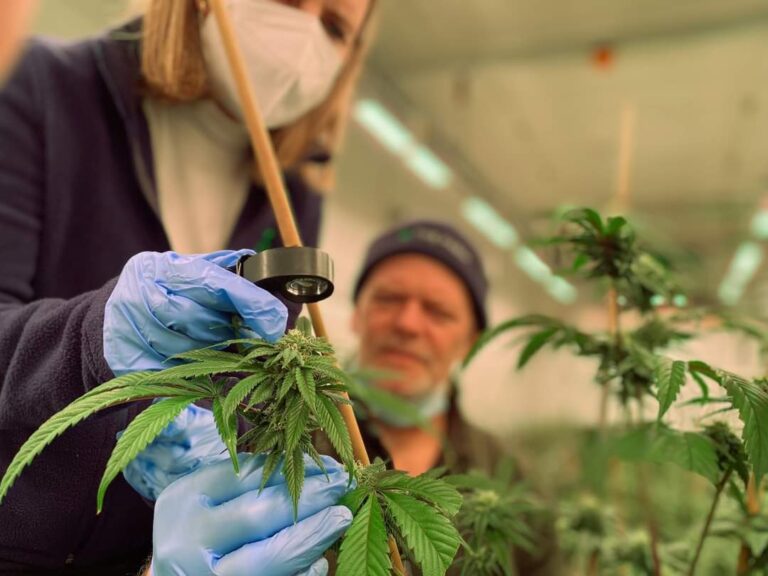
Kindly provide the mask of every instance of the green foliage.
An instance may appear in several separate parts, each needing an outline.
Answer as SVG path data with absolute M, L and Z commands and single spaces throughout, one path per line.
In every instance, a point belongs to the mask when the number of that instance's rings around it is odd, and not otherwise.
M 560 273 L 584 279 L 609 290 L 612 332 L 586 333 L 556 318 L 533 314 L 510 319 L 484 332 L 465 360 L 465 366 L 488 344 L 506 333 L 522 333 L 517 368 L 525 367 L 541 350 L 567 348 L 578 356 L 592 357 L 598 362 L 594 380 L 604 389 L 603 398 L 616 397 L 622 405 L 627 431 L 616 438 L 601 420 L 601 431 L 589 449 L 592 463 L 599 463 L 596 474 L 611 475 L 612 458 L 675 465 L 706 478 L 715 488 L 715 493 L 692 556 L 671 545 L 667 551 L 653 530 L 643 537 L 627 539 L 628 531 L 611 544 L 605 516 L 594 510 L 591 517 L 584 509 L 572 516 L 566 531 L 578 535 L 579 549 L 586 552 L 580 568 L 592 573 L 612 574 L 615 566 L 633 566 L 638 574 L 660 573 L 660 560 L 671 574 L 695 570 L 723 492 L 742 502 L 744 497 L 735 480 L 740 479 L 743 487 L 752 472 L 758 483 L 768 470 L 768 380 L 745 378 L 697 360 L 688 362 L 663 355 L 670 347 L 693 336 L 689 330 L 701 318 L 714 316 L 712 311 L 693 310 L 657 311 L 656 306 L 681 293 L 666 261 L 640 243 L 627 220 L 621 217 L 602 218 L 595 210 L 584 208 L 565 213 L 559 235 L 544 242 L 558 250 L 557 261 L 565 264 Z M 699 387 L 700 395 L 682 404 L 715 407 L 704 418 L 726 412 L 736 412 L 743 425 L 740 439 L 722 423 L 709 424 L 700 431 L 675 431 L 663 423 L 689 381 Z M 744 321 L 721 315 L 722 327 L 747 336 L 768 351 L 768 330 L 764 321 Z M 659 403 L 656 424 L 636 423 L 644 417 L 649 398 Z M 632 312 L 633 330 L 622 329 L 627 323 L 621 319 L 624 312 Z M 752 546 L 752 561 L 764 554 L 768 565 L 768 551 Z M 710 386 L 717 385 L 725 394 L 712 395 Z M 610 483 L 594 482 L 596 488 Z M 638 485 L 638 495 L 645 490 Z
M 46 447 L 65 431 L 98 411 L 121 404 L 160 397 L 190 397 L 200 392 L 195 386 L 186 387 L 182 384 L 152 384 L 153 373 L 136 373 L 120 377 L 92 390 L 50 418 L 34 432 L 22 446 L 11 462 L 0 482 L 0 503 L 21 473 L 42 451 Z M 112 462 L 121 470 L 128 462 Z
M 219 346 L 237 345 L 240 352 L 231 352 L 207 348 L 184 353 L 172 359 L 186 363 L 156 372 L 136 373 L 114 379 L 95 388 L 53 416 L 33 433 L 14 458 L 0 483 L 0 500 L 5 495 L 21 472 L 48 445 L 63 432 L 94 413 L 110 407 L 142 400 L 165 398 L 144 411 L 130 423 L 119 440 L 108 463 L 98 494 L 98 509 L 100 509 L 106 489 L 117 474 L 142 450 L 191 402 L 211 401 L 216 426 L 231 456 L 236 471 L 238 464 L 236 454 L 239 448 L 267 453 L 270 473 L 276 471 L 281 462 L 295 511 L 304 478 L 303 452 L 321 462 L 310 442 L 314 430 L 324 429 L 345 465 L 351 470 L 354 466 L 350 439 L 338 406 L 346 400 L 338 393 L 346 391 L 346 375 L 336 367 L 331 346 L 323 339 L 314 338 L 306 329 L 291 330 L 275 344 L 258 339 L 239 339 L 223 343 Z M 238 415 L 251 423 L 251 430 L 238 438 Z
M 732 407 L 737 411 L 743 424 L 742 438 L 745 450 L 757 481 L 768 471 L 768 395 L 764 381 L 760 380 L 751 381 L 724 370 L 714 368 L 701 361 L 688 362 L 689 371 L 713 380 L 725 389 Z
M 632 461 L 644 461 L 656 463 L 671 463 L 705 478 L 715 485 L 722 475 L 718 465 L 719 458 L 716 445 L 708 435 L 695 432 L 680 432 L 662 425 L 643 425 L 633 429 L 613 440 L 608 449 L 610 454 L 623 460 Z
M 658 390 L 657 398 L 658 396 L 659 406 L 658 419 L 660 420 L 669 409 L 677 397 L 685 381 L 686 370 L 686 366 L 685 362 L 679 361 L 671 361 L 663 359 L 658 362 L 655 377 Z
M 602 219 L 598 213 L 588 208 L 582 208 L 565 213 L 561 219 L 571 227 L 551 241 L 568 249 L 572 258 L 571 272 L 579 274 L 589 279 L 606 279 L 626 301 L 628 306 L 647 312 L 652 308 L 651 298 L 655 295 L 669 297 L 678 292 L 677 286 L 672 282 L 667 268 L 662 260 L 638 244 L 635 232 L 625 218 L 619 216 Z
M 387 537 L 382 509 L 378 499 L 374 497 L 368 497 L 357 510 L 353 523 L 348 530 L 341 545 L 338 568 L 336 572 L 337 576 L 357 576 L 361 574 L 369 574 L 373 576 L 390 574 L 391 562 L 388 552 Z
M 442 576 L 451 564 L 460 544 L 461 539 L 451 520 L 461 505 L 462 498 L 459 493 L 447 483 L 429 474 L 412 477 L 400 471 L 387 471 L 380 460 L 371 465 L 358 469 L 356 473 L 358 486 L 344 497 L 342 503 L 346 505 L 356 514 L 349 532 L 355 538 L 349 544 L 346 537 L 340 550 L 338 574 L 351 575 L 383 576 L 388 574 L 389 563 L 381 561 L 381 555 L 386 546 L 386 527 L 397 541 L 405 544 L 412 560 L 419 565 L 424 576 Z M 362 554 L 376 559 L 368 568 L 367 572 L 359 571 Z
M 138 415 L 134 421 L 135 425 L 131 426 L 120 436 L 108 462 L 98 490 L 97 501 L 97 512 L 101 511 L 106 490 L 111 482 L 124 467 L 123 463 L 132 461 L 141 451 L 149 445 L 154 438 L 188 406 L 199 398 L 192 396 L 180 396 L 165 399 L 151 406 Z
M 512 576 L 516 573 L 514 567 L 513 546 L 533 553 L 535 548 L 532 520 L 542 509 L 530 495 L 526 486 L 513 481 L 510 462 L 501 462 L 494 478 L 477 472 L 446 477 L 446 481 L 455 486 L 462 494 L 464 502 L 455 521 L 464 541 L 464 550 L 455 565 L 461 568 L 461 576 Z
M 731 470 L 735 472 L 741 478 L 745 488 L 749 480 L 749 471 L 747 459 L 743 444 L 739 439 L 732 431 L 727 423 L 723 422 L 715 422 L 715 423 L 705 426 L 703 434 L 710 439 L 715 449 L 717 457 L 717 464 L 720 476 Z
M 211 401 L 216 427 L 238 470 L 237 451 L 242 448 L 265 455 L 262 489 L 274 472 L 282 471 L 296 512 L 304 480 L 304 452 L 323 467 L 322 460 L 312 444 L 312 433 L 323 430 L 351 474 L 355 469 L 350 437 L 339 408 L 344 403 L 349 377 L 336 366 L 331 347 L 326 341 L 313 337 L 305 322 L 274 344 L 256 339 L 236 339 L 219 346 L 237 345 L 238 352 L 208 349 L 187 352 L 172 359 L 186 363 L 160 371 L 137 373 L 114 379 L 90 391 L 44 423 L 21 448 L 0 483 L 0 498 L 5 495 L 24 468 L 62 432 L 102 409 L 140 400 L 161 399 L 141 412 L 122 433 L 108 463 L 98 493 L 99 512 L 107 488 L 120 471 L 157 437 L 186 406 L 197 401 Z M 450 520 L 461 507 L 461 495 L 444 481 L 429 475 L 412 478 L 401 472 L 387 471 L 381 462 L 370 467 L 357 469 L 358 487 L 345 498 L 357 515 L 341 546 L 339 574 L 387 575 L 391 569 L 386 531 L 390 530 L 426 576 L 442 576 L 449 567 L 461 540 Z M 238 418 L 246 419 L 251 428 L 238 437 Z

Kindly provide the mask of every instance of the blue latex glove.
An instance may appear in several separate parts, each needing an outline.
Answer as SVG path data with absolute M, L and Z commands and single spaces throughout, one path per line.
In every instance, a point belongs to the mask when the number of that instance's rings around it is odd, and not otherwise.
M 211 462 L 225 459 L 229 461 L 229 456 L 217 430 L 212 412 L 204 408 L 192 405 L 183 411 L 123 470 L 123 475 L 129 484 L 146 499 L 155 501 L 163 489 L 178 478 L 191 472 L 204 462 Z
M 334 504 L 347 492 L 348 475 L 341 465 L 330 457 L 322 457 L 329 479 L 310 458 L 305 457 L 305 480 L 298 508 L 298 521 L 294 524 L 292 503 L 282 474 L 274 473 L 264 490 L 259 493 L 264 460 L 263 455 L 239 454 L 240 474 L 236 475 L 230 461 L 223 461 L 204 465 L 170 485 L 161 494 L 155 506 L 152 576 L 292 576 L 298 573 L 322 576 L 328 571 L 321 557 L 351 523 L 352 515 L 348 508 Z
M 278 299 L 249 281 L 224 269 L 235 264 L 242 256 L 255 254 L 250 250 L 214 252 L 210 254 L 185 256 L 172 252 L 142 252 L 132 257 L 126 264 L 106 305 L 103 329 L 104 357 L 116 376 L 135 371 L 163 369 L 173 365 L 166 361 L 170 356 L 237 337 L 259 337 L 274 341 L 285 332 L 288 310 Z M 244 330 L 236 336 L 230 326 L 233 313 L 242 317 Z

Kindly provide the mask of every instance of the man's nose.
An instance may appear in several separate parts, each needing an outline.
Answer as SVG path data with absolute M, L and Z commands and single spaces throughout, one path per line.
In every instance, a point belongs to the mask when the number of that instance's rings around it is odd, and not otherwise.
M 423 310 L 419 302 L 415 300 L 406 300 L 396 313 L 395 324 L 396 328 L 403 332 L 410 334 L 417 334 L 423 329 L 424 315 Z

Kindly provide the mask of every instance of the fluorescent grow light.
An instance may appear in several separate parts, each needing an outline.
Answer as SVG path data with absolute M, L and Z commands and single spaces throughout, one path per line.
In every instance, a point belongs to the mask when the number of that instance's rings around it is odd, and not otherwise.
M 428 148 L 419 142 L 405 126 L 380 103 L 372 99 L 361 99 L 356 102 L 353 113 L 355 120 L 365 128 L 388 150 L 395 155 L 418 177 L 427 185 L 436 189 L 445 189 L 453 182 L 453 171 Z

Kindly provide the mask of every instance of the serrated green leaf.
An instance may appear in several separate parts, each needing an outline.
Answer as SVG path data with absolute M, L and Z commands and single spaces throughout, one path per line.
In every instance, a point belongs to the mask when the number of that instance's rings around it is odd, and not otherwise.
M 365 501 L 371 494 L 369 487 L 359 486 L 348 492 L 339 500 L 339 504 L 348 507 L 353 514 L 356 514 L 359 509 Z
M 250 410 L 256 405 L 267 401 L 274 393 L 273 383 L 270 381 L 266 381 L 255 389 L 249 398 L 247 403 L 246 410 Z
M 302 451 L 310 457 L 318 466 L 329 480 L 329 476 L 325 464 L 322 459 L 321 455 L 313 445 L 311 436 L 307 433 L 303 438 L 299 445 Z
M 238 354 L 209 348 L 201 348 L 203 349 L 192 350 L 172 356 L 168 359 L 175 360 L 183 360 L 195 362 L 204 362 L 213 361 L 230 363 L 234 367 L 238 365 L 242 360 L 242 356 Z
M 80 399 L 99 394 L 110 390 L 129 387 L 140 384 L 146 380 L 150 376 L 156 373 L 151 371 L 142 371 L 140 372 L 134 372 L 114 378 L 91 389 L 87 393 L 80 397 Z
M 730 398 L 732 403 L 744 425 L 742 433 L 745 449 L 752 465 L 757 484 L 768 470 L 768 394 L 757 384 L 725 371 L 718 371 L 721 383 Z
M 294 377 L 299 391 L 305 402 L 309 407 L 314 408 L 315 404 L 315 398 L 316 394 L 315 387 L 315 382 L 310 370 L 297 367 L 294 370 Z M 309 375 L 309 379 L 305 376 Z
M 563 220 L 575 223 L 580 225 L 590 232 L 594 232 L 602 235 L 604 231 L 602 220 L 600 216 L 595 210 L 588 208 L 581 208 L 568 211 L 562 217 Z
M 456 529 L 447 518 L 434 508 L 410 496 L 395 492 L 388 492 L 382 495 L 387 509 L 420 567 L 424 576 L 443 576 L 451 564 L 460 544 L 460 538 Z
M 463 499 L 460 493 L 448 483 L 442 480 L 423 475 L 412 477 L 403 473 L 393 474 L 381 479 L 378 486 L 380 491 L 398 490 L 417 498 L 428 502 L 440 509 L 448 516 L 453 516 L 459 511 Z
M 337 576 L 389 576 L 391 567 L 391 562 L 388 552 L 387 536 L 382 511 L 380 505 L 375 497 L 369 497 L 359 510 L 344 537 L 338 558 Z
M 584 254 L 579 254 L 575 257 L 571 267 L 571 271 L 576 272 L 583 268 L 589 261 L 589 257 Z
M 169 425 L 185 408 L 200 398 L 193 396 L 169 398 L 153 404 L 143 411 L 131 422 L 119 438 L 107 464 L 98 489 L 97 500 L 97 513 L 101 512 L 106 491 L 108 487 L 117 475 Z
M 242 379 L 230 390 L 222 404 L 224 415 L 227 416 L 235 412 L 237 408 L 246 396 L 252 392 L 257 386 L 269 378 L 269 374 L 265 372 L 253 374 Z
M 285 451 L 291 453 L 298 447 L 300 438 L 305 432 L 309 416 L 309 407 L 297 396 L 293 396 L 287 404 L 285 418 L 286 425 L 285 434 Z
M 610 236 L 618 233 L 627 223 L 626 218 L 619 216 L 615 217 L 609 217 L 606 224 L 605 229 L 605 234 Z
M 342 415 L 337 406 L 328 398 L 321 394 L 317 396 L 317 401 L 315 407 L 317 418 L 323 430 L 341 459 L 349 468 L 354 459 L 352 449 L 350 436 Z
M 706 377 L 719 384 L 721 383 L 716 370 L 706 363 L 701 361 L 689 361 L 688 363 L 689 373 L 696 374 Z
M 656 382 L 658 390 L 657 396 L 659 403 L 659 409 L 657 419 L 661 420 L 664 415 L 675 401 L 685 381 L 686 367 L 686 363 L 682 361 L 670 361 L 666 359 L 662 359 L 658 364 L 655 373 Z
M 290 453 L 286 452 L 282 469 L 285 478 L 288 491 L 292 501 L 294 514 L 294 522 L 297 521 L 298 503 L 303 485 L 304 481 L 304 467 L 303 454 L 299 448 Z
M 721 476 L 718 466 L 718 458 L 714 445 L 710 439 L 700 433 L 676 431 L 661 425 L 656 426 L 641 426 L 614 441 L 611 450 L 618 458 L 633 461 L 641 460 L 657 463 L 671 463 L 702 476 L 714 484 L 718 482 Z
M 512 319 L 504 322 L 482 333 L 463 361 L 463 366 L 466 367 L 477 354 L 489 343 L 505 332 L 521 327 L 536 326 L 547 328 L 555 326 L 562 326 L 562 324 L 555 319 L 545 316 L 536 314 L 532 314 Z
M 280 463 L 282 459 L 282 453 L 279 451 L 273 451 L 268 454 L 265 460 L 262 470 L 262 479 L 260 485 L 260 492 L 264 489 Z
M 702 402 L 705 403 L 709 400 L 710 396 L 710 392 L 708 386 L 702 377 L 696 372 L 690 372 L 690 374 L 699 387 L 702 393 Z
M 207 361 L 181 365 L 166 369 L 160 372 L 155 372 L 151 378 L 151 382 L 163 383 L 177 380 L 181 378 L 189 378 L 229 373 L 254 372 L 259 369 L 236 366 L 230 362 L 214 361 Z
M 249 363 L 264 357 L 275 356 L 278 352 L 278 348 L 272 345 L 261 342 L 260 344 L 248 350 L 247 354 L 241 358 L 241 363 Z
M 282 382 L 280 384 L 276 398 L 278 402 L 283 399 L 295 386 L 295 378 L 292 371 L 284 373 Z
M 291 348 L 287 348 L 282 351 L 278 356 L 283 370 L 286 370 L 300 358 L 297 350 Z
M 8 491 L 20 474 L 40 453 L 51 442 L 69 428 L 75 425 L 94 413 L 110 407 L 141 399 L 153 398 L 154 395 L 149 394 L 146 386 L 131 386 L 111 389 L 97 394 L 95 389 L 90 393 L 76 400 L 60 411 L 52 416 L 35 431 L 20 448 L 9 465 L 0 483 L 0 501 L 1 503 Z
M 221 397 L 218 397 L 213 400 L 212 410 L 216 426 L 220 436 L 228 451 L 232 460 L 235 472 L 239 474 L 239 462 L 237 458 L 237 415 L 234 413 L 228 414 L 224 414 Z
M 279 432 L 270 429 L 254 428 L 246 433 L 242 439 L 243 443 L 254 453 L 265 453 L 273 451 L 280 443 L 282 436 Z M 251 446 L 247 446 L 251 438 L 255 438 L 256 442 Z
M 522 369 L 538 351 L 558 333 L 560 329 L 557 325 L 543 330 L 532 335 L 520 354 L 517 365 L 517 369 Z
M 333 362 L 323 357 L 308 359 L 305 363 L 305 368 L 311 369 L 314 373 L 318 386 L 325 385 L 329 381 L 334 384 L 343 384 L 348 381 L 349 377 L 345 372 L 333 364 Z

